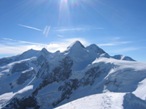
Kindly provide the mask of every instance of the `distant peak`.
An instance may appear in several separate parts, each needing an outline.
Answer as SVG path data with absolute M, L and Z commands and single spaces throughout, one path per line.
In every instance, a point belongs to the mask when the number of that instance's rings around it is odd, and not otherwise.
M 121 60 L 134 61 L 135 61 L 135 60 L 128 56 L 120 55 L 115 55 L 113 56 L 112 57 L 112 58 L 120 60 Z
M 32 49 L 30 49 L 26 51 L 21 54 L 29 54 L 38 52 L 39 51 Z
M 87 47 L 94 49 L 100 48 L 96 45 L 96 44 L 92 44 Z
M 48 52 L 46 48 L 44 48 L 40 51 L 47 51 Z
M 81 44 L 81 42 L 77 40 L 77 41 L 74 42 L 74 44 Z
M 76 41 L 68 47 L 68 49 L 75 48 L 85 48 L 80 41 Z
M 90 51 L 98 52 L 101 53 L 105 53 L 105 51 L 100 48 L 95 44 L 92 44 L 86 47 L 86 49 Z
M 37 51 L 35 50 L 31 48 L 32 49 L 30 49 L 25 52 Z
M 43 53 L 48 54 L 49 53 L 46 48 L 44 48 L 40 51 Z

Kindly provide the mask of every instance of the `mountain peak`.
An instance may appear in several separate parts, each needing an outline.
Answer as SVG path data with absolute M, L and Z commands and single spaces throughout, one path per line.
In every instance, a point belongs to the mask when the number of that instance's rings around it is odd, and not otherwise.
M 46 48 L 42 48 L 42 50 L 40 51 L 44 52 L 48 52 Z
M 88 46 L 85 48 L 91 52 L 92 50 L 92 52 L 101 53 L 106 53 L 103 49 L 99 48 L 96 44 L 92 44 Z
M 30 49 L 24 52 L 23 51 L 23 55 L 25 53 L 32 53 L 37 51 L 38 50 Z
M 87 47 L 85 48 L 90 49 L 91 49 L 96 51 L 98 51 L 96 50 L 100 48 L 95 44 L 92 44 Z
M 31 58 L 29 57 L 37 56 L 39 52 L 39 51 L 32 49 L 30 49 L 26 51 L 19 55 L 18 54 L 17 60 Z
M 80 41 L 76 41 L 67 48 L 69 49 L 76 49 L 81 48 L 85 48 Z
M 49 53 L 47 49 L 45 48 L 44 47 L 41 51 L 42 54 L 44 55 L 48 55 Z

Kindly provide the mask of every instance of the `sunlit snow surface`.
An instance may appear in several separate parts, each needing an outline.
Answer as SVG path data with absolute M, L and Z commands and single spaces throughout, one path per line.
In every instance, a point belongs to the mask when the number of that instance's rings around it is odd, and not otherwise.
M 113 80 L 116 78 L 119 83 L 121 84 L 121 88 L 124 88 L 124 90 L 133 90 L 133 86 L 134 88 L 136 84 L 136 80 L 137 82 L 140 80 L 144 78 L 146 78 L 146 65 L 142 63 L 137 62 L 125 61 L 115 60 L 117 59 L 98 58 L 92 63 L 91 67 L 96 66 L 96 64 L 98 64 L 102 62 L 107 63 L 112 63 L 117 66 L 110 70 L 110 71 L 106 77 L 105 76 L 105 80 L 107 78 Z M 106 90 L 105 89 L 105 93 L 100 94 L 96 94 L 88 96 L 75 100 L 63 105 L 56 108 L 54 109 L 124 109 L 124 97 L 128 92 L 123 93 L 117 92 L 106 92 Z M 146 79 L 142 80 L 144 81 L 139 82 L 137 87 L 135 91 L 132 93 L 137 97 L 138 97 L 143 100 L 146 100 Z M 132 104 L 133 106 L 136 104 L 139 104 L 139 100 L 135 99 L 135 104 Z M 115 87 L 109 86 L 111 90 L 113 88 Z M 133 85 L 132 87 L 127 85 Z M 90 70 L 90 65 L 87 69 L 89 68 Z M 129 109 L 133 109 L 131 108 L 126 108 Z M 134 81 L 135 83 L 135 84 L 133 83 Z M 123 83 L 123 87 L 122 85 Z
M 138 87 L 133 93 L 138 97 L 146 101 L 146 79 L 145 79 L 139 83 Z
M 123 101 L 123 96 L 126 94 L 124 93 L 105 93 L 101 94 L 97 94 L 89 96 L 73 101 L 59 107 L 55 108 L 56 109 L 123 109 L 123 105 L 122 107 Z
M 10 93 L 7 93 L 0 95 L 0 109 L 11 99 L 14 95 L 11 91 Z

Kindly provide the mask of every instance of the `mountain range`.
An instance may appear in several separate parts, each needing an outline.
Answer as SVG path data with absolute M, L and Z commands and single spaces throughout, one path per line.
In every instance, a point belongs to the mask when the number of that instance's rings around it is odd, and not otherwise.
M 58 51 L 52 53 L 48 51 L 44 47 L 41 51 L 31 49 L 21 54 L 11 57 L 0 58 L 0 108 L 3 109 L 67 109 L 146 109 L 146 64 L 136 61 L 130 57 L 121 55 L 110 56 L 109 54 L 95 44 L 92 44 L 86 47 L 80 42 L 76 41 L 68 47 L 66 51 L 62 52 Z

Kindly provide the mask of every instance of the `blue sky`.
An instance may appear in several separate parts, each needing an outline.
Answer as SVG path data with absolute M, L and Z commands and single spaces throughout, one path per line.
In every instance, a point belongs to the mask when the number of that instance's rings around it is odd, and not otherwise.
M 127 55 L 139 61 L 146 62 L 146 37 L 146 0 L 12 0 L 0 0 L 0 57 L 10 56 L 18 54 L 22 52 L 31 48 L 39 50 L 44 47 L 53 52 L 59 49 L 62 51 L 71 43 L 77 40 L 79 40 L 86 46 L 92 43 L 96 44 L 102 48 L 111 55 L 120 54 Z

